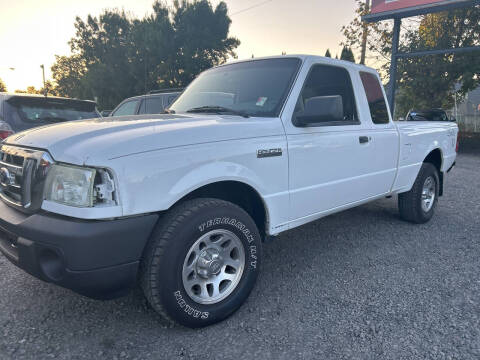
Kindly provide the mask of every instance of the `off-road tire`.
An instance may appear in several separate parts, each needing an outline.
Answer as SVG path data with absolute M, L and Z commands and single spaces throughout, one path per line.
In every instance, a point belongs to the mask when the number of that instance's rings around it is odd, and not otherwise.
M 218 322 L 233 314 L 246 300 L 254 286 L 259 272 L 261 257 L 261 238 L 255 223 L 249 215 L 240 207 L 232 203 L 217 199 L 201 198 L 184 202 L 171 209 L 158 223 L 145 249 L 140 266 L 140 284 L 148 301 L 153 308 L 167 320 L 192 328 L 204 327 Z M 242 275 L 238 284 L 230 295 L 223 300 L 213 304 L 202 304 L 192 300 L 185 290 L 182 279 L 182 274 L 185 258 L 192 244 L 204 234 L 215 229 L 226 230 L 232 232 L 241 240 L 245 254 L 245 263 Z

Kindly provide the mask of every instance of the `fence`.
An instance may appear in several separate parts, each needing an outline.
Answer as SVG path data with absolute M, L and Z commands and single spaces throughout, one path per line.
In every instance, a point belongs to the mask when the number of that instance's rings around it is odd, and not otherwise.
M 457 123 L 461 132 L 463 132 L 480 133 L 480 114 L 478 115 L 461 115 L 459 114 L 457 118 Z

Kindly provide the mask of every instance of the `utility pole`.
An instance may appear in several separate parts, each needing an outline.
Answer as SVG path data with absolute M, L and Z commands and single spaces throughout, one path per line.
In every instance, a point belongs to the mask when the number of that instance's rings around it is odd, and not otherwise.
M 41 70 L 42 68 L 43 80 L 44 96 L 47 97 L 47 92 L 45 78 L 44 64 L 40 65 Z
M 365 65 L 366 55 L 367 40 L 368 32 L 368 26 L 367 22 L 363 21 L 363 30 L 361 48 L 361 55 L 360 64 Z M 366 0 L 365 3 L 365 14 L 368 14 L 370 11 L 370 0 Z
M 397 71 L 398 53 L 400 33 L 401 22 L 401 18 L 394 18 L 393 38 L 392 45 L 392 50 L 390 70 L 390 82 L 389 93 L 387 96 L 389 101 L 390 111 L 393 119 L 395 113 L 394 109 L 395 101 L 396 81 L 397 77 Z

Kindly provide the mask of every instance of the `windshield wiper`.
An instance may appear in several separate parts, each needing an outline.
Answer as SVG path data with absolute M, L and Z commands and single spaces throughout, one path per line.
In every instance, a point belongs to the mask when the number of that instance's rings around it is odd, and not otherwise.
M 185 112 L 190 113 L 216 113 L 220 114 L 224 113 L 236 115 L 246 118 L 250 116 L 244 112 L 235 110 L 228 108 L 220 106 L 200 106 L 202 107 L 197 107 L 190 109 Z

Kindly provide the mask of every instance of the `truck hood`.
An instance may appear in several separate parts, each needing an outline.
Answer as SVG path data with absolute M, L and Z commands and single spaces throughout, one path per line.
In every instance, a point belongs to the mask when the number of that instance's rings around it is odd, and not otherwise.
M 279 118 L 245 118 L 238 116 L 202 115 L 169 115 L 148 115 L 112 117 L 68 122 L 36 128 L 15 134 L 5 140 L 5 144 L 48 150 L 56 161 L 80 165 L 102 165 L 109 160 L 134 154 L 203 143 L 228 141 L 238 139 L 282 135 L 283 129 Z

